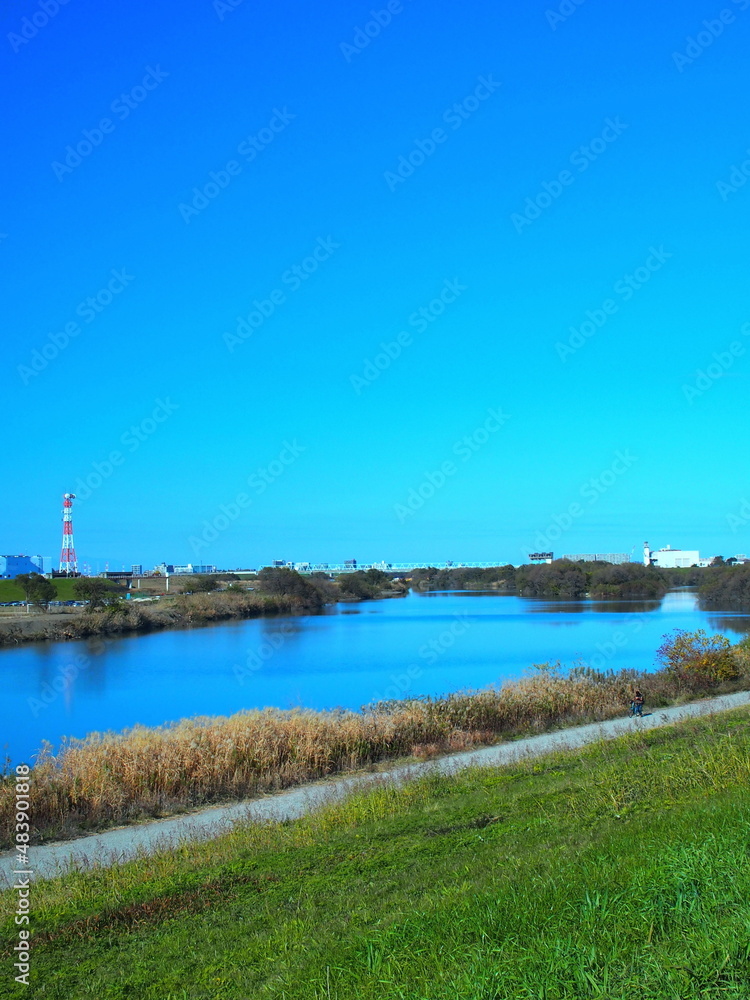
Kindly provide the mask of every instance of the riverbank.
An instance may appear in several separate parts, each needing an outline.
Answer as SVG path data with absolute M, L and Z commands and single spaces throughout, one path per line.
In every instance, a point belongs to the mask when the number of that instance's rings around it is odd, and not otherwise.
M 496 688 L 432 698 L 384 702 L 356 711 L 259 710 L 241 712 L 229 717 L 189 719 L 157 728 L 137 727 L 122 733 L 95 734 L 64 746 L 58 756 L 41 756 L 30 779 L 31 843 L 71 836 L 217 803 L 238 800 L 400 758 L 434 756 L 573 725 L 604 721 L 622 715 L 636 687 L 644 688 L 650 710 L 750 688 L 750 655 L 745 644 L 704 657 L 697 645 L 684 660 L 652 673 L 625 670 L 612 674 L 581 667 L 567 672 L 555 665 L 543 665 L 531 676 Z M 7 847 L 14 806 L 12 781 L 8 777 L 0 783 L 0 827 Z
M 161 598 L 158 602 L 124 601 L 116 606 L 91 611 L 87 609 L 65 609 L 67 613 L 47 615 L 39 612 L 27 616 L 19 612 L 14 620 L 0 623 L 0 645 L 14 645 L 27 642 L 77 640 L 99 636 L 147 633 L 157 630 L 173 628 L 187 628 L 198 625 L 271 615 L 303 613 L 317 610 L 322 606 L 319 602 L 303 600 L 293 596 L 232 593 L 223 593 L 183 595 Z
M 357 596 L 331 584 L 326 589 L 313 587 L 299 593 L 277 593 L 251 592 L 240 588 L 208 593 L 181 594 L 144 600 L 135 598 L 94 610 L 73 608 L 55 609 L 48 613 L 37 610 L 27 613 L 22 609 L 0 618 L 0 645 L 11 646 L 31 642 L 80 640 L 93 637 L 151 633 L 158 630 L 185 628 L 266 616 L 302 614 L 318 612 L 328 605 L 401 597 L 407 593 L 406 588 L 392 589 L 385 588 Z
M 747 862 L 747 826 L 750 819 L 750 719 L 743 709 L 646 731 L 649 719 L 634 723 L 638 731 L 581 749 L 565 750 L 561 732 L 553 756 L 521 756 L 501 767 L 472 766 L 458 775 L 429 773 L 415 780 L 375 785 L 296 820 L 241 824 L 223 836 L 106 869 L 72 873 L 52 881 L 32 881 L 32 983 L 54 1000 L 75 996 L 177 998 L 189 982 L 194 998 L 293 997 L 297 1000 L 364 1000 L 476 997 L 578 1000 L 582 997 L 746 998 L 750 885 Z M 11 962 L 17 892 L 0 894 L 0 926 L 7 942 L 2 956 Z

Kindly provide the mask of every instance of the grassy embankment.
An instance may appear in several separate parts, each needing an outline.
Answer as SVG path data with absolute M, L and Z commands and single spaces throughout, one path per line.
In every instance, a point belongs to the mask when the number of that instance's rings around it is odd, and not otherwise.
M 425 699 L 387 702 L 357 711 L 328 712 L 267 710 L 242 712 L 227 718 L 196 718 L 157 728 L 136 727 L 121 734 L 95 734 L 65 746 L 57 756 L 43 757 L 34 767 L 31 782 L 32 842 L 94 830 L 218 802 L 235 800 L 392 760 L 450 752 L 556 728 L 622 716 L 637 685 L 644 690 L 651 709 L 711 694 L 750 688 L 750 647 L 747 643 L 705 654 L 689 643 L 672 665 L 653 673 L 602 673 L 581 667 L 569 672 L 545 665 L 531 676 L 498 688 Z M 8 846 L 14 811 L 13 781 L 0 778 L 0 848 Z
M 294 823 L 240 828 L 223 838 L 112 869 L 72 875 L 32 887 L 32 994 L 52 1000 L 124 1000 L 244 1000 L 267 997 L 288 1000 L 670 1000 L 744 1000 L 750 995 L 750 714 L 746 709 L 505 767 L 425 779 L 399 789 L 381 787 Z M 10 970 L 15 895 L 0 896 L 3 961 Z M 0 995 L 16 995 L 7 974 Z
M 12 580 L 6 580 L 0 580 L 0 603 L 16 602 L 25 600 L 25 596 L 21 587 Z M 56 591 L 56 595 L 55 600 L 64 601 L 77 599 L 73 589 L 75 582 L 74 578 L 60 577 L 51 579 Z

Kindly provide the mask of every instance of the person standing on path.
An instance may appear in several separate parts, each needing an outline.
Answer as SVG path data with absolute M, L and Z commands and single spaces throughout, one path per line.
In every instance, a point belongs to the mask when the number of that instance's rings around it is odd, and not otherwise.
M 636 716 L 642 717 L 643 711 L 644 699 L 643 695 L 639 689 L 636 689 L 632 703 L 632 713 Z

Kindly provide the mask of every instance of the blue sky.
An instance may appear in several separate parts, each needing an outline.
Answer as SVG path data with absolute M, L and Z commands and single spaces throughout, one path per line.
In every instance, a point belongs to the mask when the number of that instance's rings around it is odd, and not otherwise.
M 750 484 L 746 456 L 750 343 L 747 234 L 750 218 L 748 81 L 749 1 L 713 5 L 692 0 L 665 11 L 643 0 L 501 6 L 481 2 L 305 5 L 293 0 L 101 5 L 84 0 L 25 2 L 0 15 L 6 88 L 0 253 L 3 281 L 6 508 L 2 552 L 59 552 L 61 493 L 79 492 L 74 514 L 79 561 L 97 568 L 161 561 L 253 566 L 275 559 L 519 561 L 546 542 L 555 552 L 628 551 L 668 544 L 728 555 L 750 550 Z

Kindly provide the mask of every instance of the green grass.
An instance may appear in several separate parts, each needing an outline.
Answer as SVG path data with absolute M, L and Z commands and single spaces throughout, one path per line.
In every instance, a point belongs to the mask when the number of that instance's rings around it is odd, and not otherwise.
M 0 603 L 25 600 L 24 591 L 12 580 L 0 580 Z M 62 577 L 60 578 L 53 578 L 51 582 L 55 586 L 57 595 L 55 600 L 76 600 L 73 590 L 75 579 Z
M 433 777 L 396 789 L 384 786 L 298 822 L 240 829 L 214 842 L 189 847 L 107 871 L 72 875 L 33 887 L 33 985 L 30 992 L 14 994 L 9 980 L 0 980 L 0 996 L 22 995 L 63 1000 L 122 998 L 155 1000 L 287 998 L 291 1000 L 501 1000 L 636 1000 L 750 998 L 750 712 L 742 710 L 506 767 L 471 771 L 454 778 Z M 0 897 L 3 942 L 12 941 L 11 896 Z

